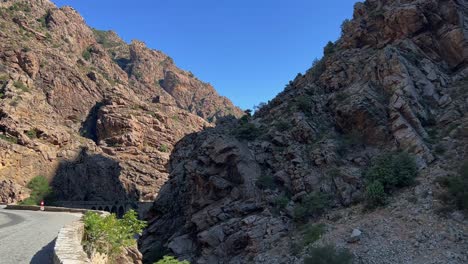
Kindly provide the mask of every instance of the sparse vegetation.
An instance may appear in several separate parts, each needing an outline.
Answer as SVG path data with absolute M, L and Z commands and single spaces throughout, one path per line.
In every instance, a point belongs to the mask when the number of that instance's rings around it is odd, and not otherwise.
M 132 71 L 132 75 L 137 79 L 139 80 L 142 79 L 143 76 L 141 72 L 137 71 Z
M 29 92 L 29 89 L 23 82 L 19 81 L 15 81 L 13 84 L 15 88 L 16 88 L 22 91 L 23 92 Z
M 366 194 L 365 192 L 367 205 L 369 208 L 373 208 L 384 205 L 386 204 L 387 196 L 385 192 L 383 184 L 379 181 L 374 181 L 367 185 L 366 188 Z
M 311 98 L 306 95 L 303 95 L 296 98 L 295 105 L 297 109 L 304 113 L 309 114 L 311 111 L 314 105 L 314 104 Z
M 373 207 L 385 204 L 386 196 L 391 193 L 394 189 L 411 185 L 415 180 L 418 171 L 414 157 L 405 152 L 398 153 L 391 153 L 383 155 L 375 159 L 372 165 L 364 174 L 366 181 L 366 192 L 367 204 L 369 207 Z
M 268 104 L 264 102 L 260 102 L 258 105 L 254 105 L 253 108 L 255 112 L 259 111 L 267 105 Z
M 462 165 L 458 174 L 458 175 L 446 177 L 439 179 L 439 183 L 443 186 L 447 188 L 447 192 L 441 195 L 441 199 L 449 206 L 447 209 L 456 209 L 465 211 L 468 215 L 468 161 L 465 161 Z
M 0 139 L 1 139 L 8 142 L 15 144 L 19 143 L 18 142 L 18 139 L 15 137 L 8 135 L 4 134 L 0 134 Z
M 297 205 L 294 209 L 294 221 L 303 221 L 308 218 L 320 216 L 330 205 L 330 198 L 327 194 L 320 192 L 315 192 L 317 193 L 312 193 L 308 195 L 303 198 L 301 203 Z
M 351 264 L 353 259 L 353 255 L 346 249 L 338 249 L 334 246 L 330 245 L 322 246 L 313 247 L 308 250 L 307 255 L 304 259 L 304 264 Z
M 111 260 L 120 253 L 123 247 L 135 245 L 136 244 L 135 235 L 140 234 L 146 226 L 146 222 L 137 219 L 137 214 L 134 210 L 130 210 L 124 215 L 122 219 L 117 219 L 115 214 L 108 215 L 104 217 L 94 212 L 88 212 L 84 215 L 83 220 L 85 227 L 85 233 L 83 243 L 85 251 L 90 255 L 95 252 L 108 255 Z
M 91 47 L 86 48 L 82 53 L 82 57 L 86 60 L 88 61 L 90 60 L 92 55 L 91 52 L 92 51 Z
M 281 195 L 275 199 L 275 206 L 278 210 L 282 210 L 286 208 L 290 201 L 290 199 L 285 195 Z
M 171 119 L 177 122 L 181 121 L 180 120 L 180 118 L 176 115 L 174 115 L 170 118 L 173 118 Z
M 27 186 L 31 191 L 30 197 L 29 197 L 21 202 L 20 203 L 20 204 L 27 205 L 39 205 L 40 202 L 44 200 L 50 195 L 52 194 L 52 189 L 48 181 L 45 177 L 41 176 L 35 176 L 27 185 Z
M 330 40 L 324 48 L 324 56 L 328 56 L 334 53 L 336 48 L 336 44 L 331 41 Z
M 158 149 L 160 152 L 164 152 L 165 153 L 169 152 L 169 148 L 166 144 L 162 144 Z
M 21 1 L 23 2 L 19 2 L 15 3 L 8 8 L 8 9 L 10 12 L 21 11 L 28 13 L 31 12 L 31 9 L 27 1 Z
M 365 177 L 367 181 L 371 182 L 376 181 L 380 181 L 383 185 L 387 192 L 398 187 L 403 187 L 411 185 L 414 181 L 417 175 L 417 168 L 416 163 L 414 157 L 405 152 L 400 152 L 398 153 L 392 153 L 383 155 L 375 159 L 372 166 L 365 172 Z
M 119 44 L 119 43 L 111 41 L 109 37 L 110 33 L 110 31 L 100 30 L 96 29 L 92 29 L 98 43 L 102 45 L 103 47 L 107 49 L 118 46 Z
M 163 259 L 160 260 L 153 264 L 190 264 L 190 262 L 186 261 L 187 260 L 181 261 L 178 260 L 172 256 L 164 256 Z
M 236 129 L 232 131 L 232 134 L 237 138 L 243 140 L 253 140 L 257 138 L 263 134 L 263 130 L 248 121 L 248 116 L 244 116 L 240 120 L 239 125 Z
M 50 11 L 47 11 L 47 13 L 41 17 L 37 19 L 37 22 L 39 22 L 42 28 L 47 29 L 47 19 L 50 15 L 51 14 Z
M 7 74 L 4 74 L 0 75 L 0 83 L 4 84 L 5 82 L 9 80 L 9 76 Z
M 38 131 L 35 129 L 31 129 L 27 131 L 26 134 L 29 138 L 34 139 L 38 137 Z
M 351 22 L 351 20 L 350 19 L 346 19 L 342 22 L 341 27 L 341 33 L 343 36 L 346 31 Z
M 323 59 L 315 59 L 312 64 L 312 66 L 307 72 L 314 80 L 318 80 L 321 75 L 323 74 L 326 69 L 325 62 L 326 61 L 322 58 Z
M 325 225 L 323 224 L 315 224 L 311 225 L 307 225 L 304 230 L 304 234 L 303 243 L 304 245 L 308 245 L 313 243 L 320 239 L 325 232 Z

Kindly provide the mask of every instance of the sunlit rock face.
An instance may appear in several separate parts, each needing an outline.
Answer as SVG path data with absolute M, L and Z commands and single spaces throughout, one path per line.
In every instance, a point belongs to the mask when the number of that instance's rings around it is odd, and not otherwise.
M 213 87 L 199 80 L 189 72 L 179 69 L 168 56 L 159 51 L 149 49 L 141 42 L 124 43 L 114 32 L 95 30 L 86 25 L 82 17 L 71 7 L 58 8 L 48 0 L 27 1 L 11 0 L 0 3 L 0 175 L 0 182 L 5 188 L 0 188 L 0 202 L 15 202 L 23 199 L 28 192 L 24 187 L 31 178 L 42 175 L 50 179 L 56 190 L 56 199 L 64 201 L 153 201 L 168 175 L 167 166 L 169 155 L 175 143 L 186 135 L 211 126 L 213 121 L 227 115 L 242 116 L 242 111 L 225 98 L 218 95 Z

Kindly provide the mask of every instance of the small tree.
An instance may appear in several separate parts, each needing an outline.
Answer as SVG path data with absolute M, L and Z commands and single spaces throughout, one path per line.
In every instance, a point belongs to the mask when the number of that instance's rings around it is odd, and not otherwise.
M 27 186 L 31 191 L 30 197 L 21 202 L 20 204 L 27 205 L 37 205 L 43 200 L 47 197 L 52 194 L 52 189 L 48 181 L 45 177 L 41 176 L 35 176 L 27 185 Z
M 330 205 L 330 196 L 321 192 L 315 192 L 317 193 L 312 193 L 308 195 L 303 198 L 302 203 L 298 204 L 294 209 L 294 219 L 297 221 L 302 221 L 309 217 L 315 217 L 320 215 L 325 212 L 325 211 Z
M 380 181 L 374 181 L 366 187 L 366 196 L 367 206 L 370 208 L 379 207 L 377 206 L 385 205 L 386 203 L 386 197 L 387 195 L 384 190 L 384 187 Z
M 335 44 L 331 41 L 330 40 L 324 48 L 324 55 L 327 56 L 328 56 L 334 53 L 335 51 Z
M 104 217 L 100 216 L 98 213 L 92 212 L 88 212 L 84 215 L 83 219 L 85 226 L 85 232 L 84 245 L 85 251 L 89 254 L 96 252 L 108 255 L 111 259 L 118 255 L 123 247 L 134 245 L 136 242 L 134 236 L 141 233 L 146 226 L 146 222 L 137 219 L 137 214 L 134 210 L 130 210 L 124 215 L 122 219 L 117 219 L 115 214 L 108 215 Z
M 188 261 L 184 260 L 185 261 L 180 261 L 175 258 L 172 256 L 164 256 L 163 259 L 162 259 L 155 263 L 156 264 L 191 264 Z

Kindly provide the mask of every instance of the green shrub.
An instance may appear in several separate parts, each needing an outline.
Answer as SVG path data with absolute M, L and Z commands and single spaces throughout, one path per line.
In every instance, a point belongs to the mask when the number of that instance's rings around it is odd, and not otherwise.
M 108 255 L 111 259 L 120 253 L 123 247 L 135 245 L 136 242 L 135 237 L 136 234 L 140 234 L 146 226 L 146 222 L 137 219 L 137 214 L 134 210 L 130 210 L 124 215 L 122 219 L 117 219 L 116 215 L 113 214 L 102 217 L 97 213 L 93 212 L 88 212 L 84 215 L 83 220 L 85 227 L 85 233 L 83 243 L 85 250 L 88 254 L 92 254 L 93 252 L 97 252 Z
M 18 11 L 23 11 L 27 13 L 32 11 L 31 10 L 31 9 L 27 2 L 26 1 L 24 2 L 19 2 L 14 4 L 9 7 L 9 11 L 13 11 L 11 12 Z
M 346 249 L 338 249 L 331 245 L 326 245 L 328 246 L 313 247 L 309 249 L 307 255 L 304 259 L 304 264 L 351 264 L 353 260 L 353 255 Z
M 237 138 L 243 140 L 253 140 L 259 137 L 263 132 L 262 128 L 257 128 L 254 124 L 246 122 L 241 122 L 241 124 L 231 133 Z
M 395 189 L 411 185 L 414 181 L 418 172 L 416 163 L 414 157 L 404 152 L 392 153 L 383 155 L 375 159 L 372 166 L 364 173 L 366 181 L 366 203 L 369 208 L 373 208 L 385 204 L 387 195 Z
M 324 48 L 324 55 L 327 56 L 328 56 L 334 53 L 335 51 L 336 45 L 331 41 L 330 40 Z
M 1 75 L 0 76 L 0 83 L 4 83 L 9 80 L 9 76 L 7 74 L 3 74 Z
M 274 189 L 277 187 L 272 176 L 268 175 L 262 175 L 257 179 L 256 184 L 256 186 L 261 189 Z
M 181 261 L 180 261 L 175 258 L 171 256 L 164 256 L 163 259 L 162 259 L 155 263 L 156 264 L 190 264 L 190 262 L 186 261 L 187 260 Z
M 313 243 L 320 239 L 325 232 L 325 225 L 323 224 L 316 224 L 314 225 L 307 225 L 307 226 L 304 231 L 304 236 L 303 243 L 304 245 L 308 245 Z
M 275 202 L 275 207 L 281 210 L 285 209 L 287 205 L 288 205 L 290 200 L 287 196 L 283 195 L 280 196 L 276 198 L 274 204 Z
M 21 202 L 20 204 L 29 205 L 38 205 L 41 201 L 45 200 L 48 196 L 52 194 L 52 189 L 48 181 L 45 177 L 41 176 L 35 176 L 27 185 L 27 187 L 31 190 L 30 197 Z
M 32 130 L 28 130 L 26 133 L 26 134 L 30 139 L 34 139 L 37 138 L 37 130 L 35 129 L 30 129 Z
M 444 202 L 455 208 L 459 210 L 463 210 L 468 213 L 468 161 L 462 165 L 458 175 L 455 176 L 445 177 L 438 181 L 443 185 L 443 186 L 447 188 L 447 193 L 443 194 L 441 198 Z M 449 209 L 454 209 L 452 208 L 446 208 Z
M 414 157 L 405 152 L 401 152 L 399 153 L 392 153 L 383 155 L 375 159 L 372 166 L 366 171 L 364 175 L 368 183 L 371 183 L 379 180 L 384 187 L 386 192 L 397 187 L 403 187 L 411 185 L 414 181 L 418 172 L 416 163 Z
M 311 98 L 305 95 L 298 97 L 295 104 L 298 110 L 302 111 L 304 113 L 310 113 L 314 105 L 314 104 Z
M 98 43 L 102 45 L 103 47 L 107 49 L 115 47 L 119 45 L 119 43 L 117 42 L 111 41 L 113 40 L 109 38 L 111 35 L 111 31 L 100 30 L 96 29 L 92 29 Z
M 143 77 L 142 73 L 137 71 L 133 71 L 132 73 L 134 77 L 135 75 L 135 78 L 139 80 L 143 78 Z
M 24 92 L 29 92 L 29 88 L 22 82 L 20 81 L 16 81 L 12 84 L 18 89 L 19 89 Z
M 351 20 L 350 19 L 346 19 L 342 22 L 341 27 L 341 34 L 343 35 L 346 31 L 351 22 Z
M 315 59 L 313 62 L 312 66 L 307 72 L 313 79 L 314 80 L 318 80 L 320 76 L 324 73 L 326 69 L 325 60 L 323 59 Z
M 366 194 L 365 192 L 367 207 L 372 208 L 378 207 L 386 204 L 386 199 L 387 195 L 385 192 L 384 187 L 380 181 L 375 181 L 366 186 Z
M 86 48 L 83 52 L 82 55 L 82 56 L 85 60 L 89 61 L 91 58 L 91 47 Z
M 1 139 L 8 142 L 15 144 L 19 143 L 18 142 L 18 139 L 15 137 L 10 136 L 8 135 L 0 134 L 0 139 Z
M 39 22 L 42 28 L 47 28 L 47 18 L 48 14 L 45 15 L 37 19 L 37 22 Z
M 303 221 L 307 218 L 312 217 L 316 217 L 324 213 L 326 209 L 330 206 L 330 196 L 326 194 L 319 192 L 315 192 L 317 193 L 312 193 L 308 195 L 303 198 L 301 203 L 297 205 L 294 209 L 294 219 L 297 221 Z
M 162 144 L 159 148 L 158 150 L 161 152 L 167 153 L 168 151 L 169 153 L 169 148 L 166 144 Z

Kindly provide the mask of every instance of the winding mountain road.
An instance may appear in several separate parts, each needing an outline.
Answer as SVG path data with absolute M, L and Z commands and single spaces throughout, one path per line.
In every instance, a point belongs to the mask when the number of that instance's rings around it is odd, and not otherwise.
M 21 264 L 26 263 L 39 264 L 47 264 L 52 263 L 53 249 L 56 237 L 60 229 L 65 225 L 79 219 L 80 214 L 61 213 L 33 211 L 5 210 L 4 206 L 0 206 L 0 264 Z

